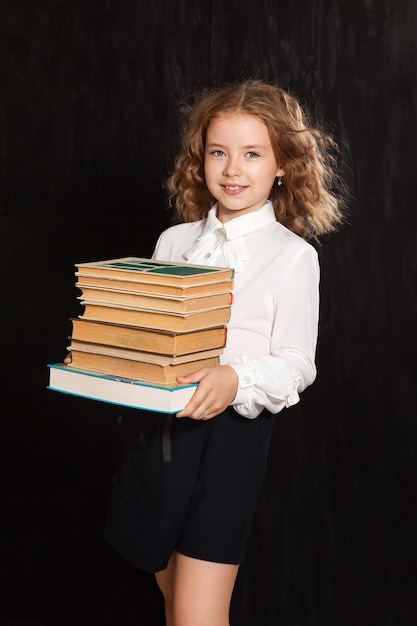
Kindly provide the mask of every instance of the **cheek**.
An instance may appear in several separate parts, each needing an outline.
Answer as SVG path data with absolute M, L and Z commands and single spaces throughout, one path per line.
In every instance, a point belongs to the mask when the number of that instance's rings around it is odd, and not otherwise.
M 212 178 L 216 175 L 217 171 L 216 165 L 211 162 L 206 162 L 204 165 L 204 173 L 206 180 L 206 181 L 210 182 Z
M 272 182 L 274 181 L 278 174 L 279 170 L 278 166 L 274 163 L 275 164 L 271 164 L 271 165 L 269 173 L 269 177 Z
M 214 182 L 213 169 L 210 165 L 205 164 L 203 172 L 204 172 L 204 177 L 206 186 L 210 192 L 211 193 L 212 193 L 213 183 Z
M 261 181 L 266 185 L 272 185 L 275 179 L 277 171 L 277 168 L 272 167 L 267 169 L 263 168 L 259 168 L 259 169 L 255 174 L 259 181 Z

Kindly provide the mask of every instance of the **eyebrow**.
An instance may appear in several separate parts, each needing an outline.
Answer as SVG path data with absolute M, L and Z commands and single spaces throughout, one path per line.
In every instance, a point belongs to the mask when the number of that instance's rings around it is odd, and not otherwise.
M 242 146 L 243 149 L 247 150 L 251 150 L 263 148 L 267 147 L 263 144 L 256 144 L 252 145 Z M 224 148 L 227 147 L 220 143 L 214 142 L 207 142 L 205 147 L 213 147 Z

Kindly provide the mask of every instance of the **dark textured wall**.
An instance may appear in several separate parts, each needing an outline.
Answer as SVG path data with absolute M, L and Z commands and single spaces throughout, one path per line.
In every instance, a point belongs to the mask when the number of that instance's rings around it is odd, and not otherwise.
M 108 492 L 118 450 L 115 409 L 46 391 L 46 363 L 64 358 L 70 317 L 79 313 L 73 274 L 75 262 L 117 256 L 149 256 L 159 231 L 170 223 L 162 181 L 170 165 L 177 138 L 178 102 L 183 92 L 248 75 L 277 80 L 328 121 L 342 147 L 343 172 L 350 189 L 349 222 L 339 233 L 325 237 L 319 250 L 322 268 L 322 304 L 317 381 L 296 407 L 280 414 L 272 445 L 270 467 L 244 565 L 241 569 L 233 604 L 235 626 L 403 626 L 416 623 L 417 541 L 416 351 L 417 287 L 416 140 L 417 7 L 413 0 L 261 0 L 176 0 L 0 1 L 0 193 L 2 317 L 2 364 L 1 435 L 2 509 L 0 520 L 2 618 L 37 618 L 46 625 L 162 625 L 162 605 L 152 578 L 133 570 L 108 549 L 100 537 Z

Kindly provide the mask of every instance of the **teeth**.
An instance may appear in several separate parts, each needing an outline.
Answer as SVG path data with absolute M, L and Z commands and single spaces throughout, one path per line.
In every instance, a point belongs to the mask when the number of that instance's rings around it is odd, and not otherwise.
M 240 186 L 233 186 L 225 185 L 225 188 L 229 190 L 236 190 L 240 189 Z

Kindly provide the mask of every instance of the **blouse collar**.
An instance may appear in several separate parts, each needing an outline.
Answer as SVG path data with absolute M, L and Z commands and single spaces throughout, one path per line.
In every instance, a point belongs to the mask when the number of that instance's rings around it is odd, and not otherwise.
M 199 264 L 202 258 L 210 258 L 211 252 L 221 247 L 228 267 L 232 267 L 237 271 L 242 271 L 244 262 L 250 258 L 245 240 L 245 236 L 258 230 L 271 223 L 276 222 L 276 218 L 272 203 L 268 200 L 261 208 L 254 212 L 242 215 L 232 219 L 223 224 L 217 217 L 217 204 L 211 208 L 205 220 L 202 232 L 195 243 L 184 255 L 188 262 Z

